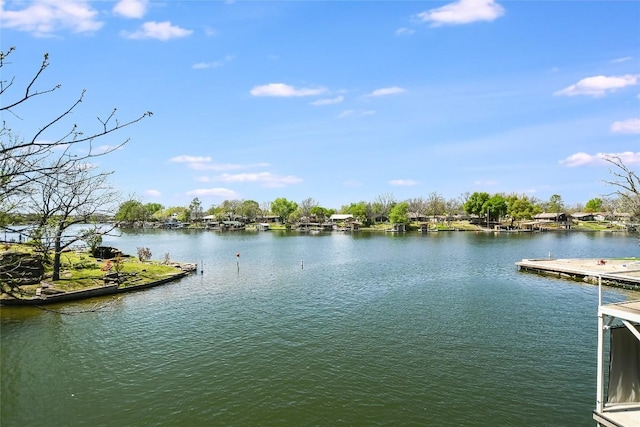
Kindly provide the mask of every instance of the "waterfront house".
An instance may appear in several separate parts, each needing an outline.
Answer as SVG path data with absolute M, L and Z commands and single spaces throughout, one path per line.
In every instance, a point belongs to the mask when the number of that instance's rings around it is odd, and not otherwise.
M 419 232 L 423 233 L 432 232 L 437 232 L 438 230 L 437 226 L 432 226 L 428 223 L 427 223 L 424 222 L 419 225 Z
M 346 231 L 358 231 L 359 229 L 360 224 L 359 223 L 354 221 L 355 222 L 350 222 L 345 224 L 343 230 Z
M 633 218 L 631 213 L 623 212 L 614 212 L 608 217 L 611 219 L 616 223 L 621 224 L 631 223 Z M 601 215 L 605 215 L 603 214 L 598 214 Z
M 563 212 L 554 213 L 544 212 L 534 216 L 534 219 L 538 221 L 552 222 L 561 223 L 566 223 L 568 220 L 567 214 Z
M 262 223 L 276 223 L 278 222 L 280 218 L 276 215 L 262 215 L 255 219 L 258 221 Z
M 422 213 L 416 212 L 410 212 L 409 211 L 408 216 L 411 222 L 425 222 L 429 221 L 428 216 Z
M 163 228 L 182 228 L 188 224 L 178 221 L 178 217 L 175 213 L 169 218 L 165 219 L 162 225 Z
M 385 230 L 385 231 L 390 232 L 405 232 L 406 230 L 406 225 L 403 223 L 394 223 L 390 229 Z
M 205 225 L 205 226 L 211 223 L 216 222 L 216 219 L 214 215 L 207 215 L 203 217 L 202 216 L 202 220 Z
M 570 215 L 572 219 L 580 221 L 593 221 L 597 219 L 595 219 L 595 215 L 594 213 L 584 212 L 575 212 L 577 213 L 573 213 Z
M 389 222 L 389 220 L 388 216 L 384 215 L 378 215 L 374 217 L 374 222 L 377 223 L 384 223 Z
M 301 231 L 332 231 L 335 224 L 331 223 L 309 222 L 301 222 L 296 225 L 296 230 Z
M 234 231 L 240 230 L 244 230 L 245 226 L 244 222 L 232 220 L 228 220 L 226 221 L 222 221 L 221 225 L 223 230 Z
M 329 219 L 332 222 L 350 222 L 355 221 L 354 215 L 350 214 L 332 214 Z

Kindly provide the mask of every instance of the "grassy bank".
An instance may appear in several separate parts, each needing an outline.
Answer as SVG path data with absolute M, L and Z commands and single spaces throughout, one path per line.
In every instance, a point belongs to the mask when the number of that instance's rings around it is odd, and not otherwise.
M 119 288 L 148 284 L 169 278 L 181 272 L 180 266 L 175 264 L 166 265 L 157 261 L 140 261 L 137 257 L 123 256 L 118 259 L 106 260 L 94 258 L 88 251 L 71 251 L 62 253 L 61 258 L 60 280 L 52 281 L 52 267 L 49 263 L 45 264 L 45 273 L 41 282 L 34 284 L 20 286 L 12 290 L 3 280 L 0 299 L 23 298 L 35 298 L 38 288 L 54 289 L 58 292 L 66 292 L 90 289 L 103 286 L 108 283 L 118 283 Z M 9 251 L 13 252 L 30 253 L 34 250 L 29 246 L 22 244 L 6 245 L 1 249 L 0 253 Z

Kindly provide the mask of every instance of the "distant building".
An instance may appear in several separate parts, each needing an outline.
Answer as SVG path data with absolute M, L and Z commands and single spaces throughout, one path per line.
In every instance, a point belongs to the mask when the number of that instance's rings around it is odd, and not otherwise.
M 350 222 L 355 220 L 354 216 L 350 214 L 334 214 L 330 216 L 329 220 L 333 222 Z
M 592 221 L 596 220 L 595 217 L 596 214 L 592 213 L 584 212 L 577 212 L 571 214 L 571 218 L 575 220 L 582 221 Z
M 554 222 L 561 223 L 566 223 L 568 219 L 567 214 L 563 212 L 553 213 L 544 212 L 534 216 L 534 219 L 538 221 Z

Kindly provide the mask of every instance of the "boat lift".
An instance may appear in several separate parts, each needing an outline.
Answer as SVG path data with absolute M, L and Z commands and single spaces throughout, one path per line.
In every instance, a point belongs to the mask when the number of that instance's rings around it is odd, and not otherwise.
M 595 273 L 599 280 L 598 301 L 597 385 L 596 402 L 596 408 L 593 412 L 593 418 L 597 423 L 598 427 L 640 427 L 640 300 L 602 305 L 602 274 Z M 605 358 L 608 354 L 609 362 L 606 378 L 608 382 L 605 395 Z M 609 346 L 605 347 L 605 340 L 608 336 Z

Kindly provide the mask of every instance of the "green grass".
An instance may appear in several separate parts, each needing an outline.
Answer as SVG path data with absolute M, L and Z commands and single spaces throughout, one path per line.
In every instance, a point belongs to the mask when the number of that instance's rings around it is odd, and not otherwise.
M 573 224 L 573 229 L 581 231 L 605 231 L 624 230 L 624 227 L 617 226 L 608 222 L 588 221 L 581 221 Z
M 110 272 L 120 272 L 126 280 L 120 285 L 125 287 L 135 284 L 148 283 L 165 278 L 170 275 L 176 274 L 179 270 L 172 266 L 162 264 L 156 261 L 141 261 L 134 257 L 127 256 L 121 257 L 120 266 L 117 268 L 117 262 L 113 259 L 108 261 L 102 260 L 97 260 L 86 253 L 78 253 L 71 252 L 65 253 L 61 256 L 62 267 L 61 270 L 61 280 L 56 282 L 56 286 L 63 290 L 62 286 L 72 287 L 75 288 L 79 286 L 80 288 L 89 286 L 97 280 L 102 281 L 102 279 L 107 272 L 107 262 L 111 265 Z
M 64 252 L 61 256 L 60 280 L 52 281 L 53 267 L 49 264 L 45 266 L 45 275 L 43 282 L 50 284 L 56 289 L 63 291 L 72 291 L 104 286 L 104 275 L 110 271 L 106 270 L 107 261 L 94 258 L 87 252 Z M 110 272 L 120 271 L 122 280 L 119 287 L 125 287 L 151 283 L 182 272 L 174 266 L 161 264 L 157 261 L 140 261 L 136 257 L 122 256 L 120 266 L 116 268 L 117 261 L 110 260 L 111 267 Z M 19 291 L 20 295 L 24 297 L 35 296 L 36 290 L 40 284 L 20 286 Z M 9 247 L 5 245 L 0 251 L 8 250 L 28 253 L 34 251 L 30 246 L 14 244 Z M 3 283 L 2 290 L 3 298 L 9 290 Z

